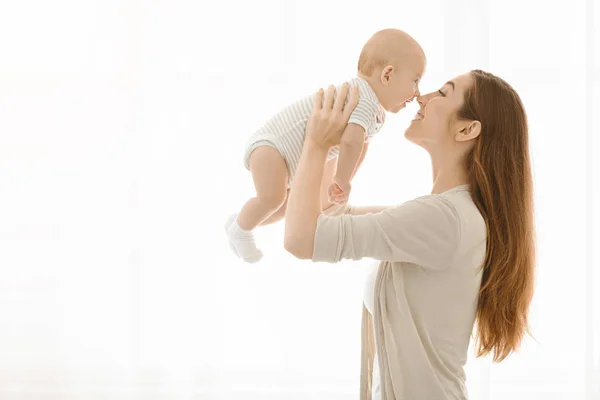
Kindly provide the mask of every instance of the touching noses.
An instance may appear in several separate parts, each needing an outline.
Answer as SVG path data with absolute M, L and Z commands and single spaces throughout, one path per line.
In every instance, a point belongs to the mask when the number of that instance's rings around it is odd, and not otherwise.
M 421 96 L 422 95 L 417 96 L 417 101 L 421 108 L 423 109 L 429 102 L 430 101 L 435 98 L 437 94 L 436 92 L 432 92 Z
M 405 102 L 412 102 L 414 99 L 419 97 L 420 95 L 419 89 L 417 88 L 415 88 L 413 93 L 412 96 Z

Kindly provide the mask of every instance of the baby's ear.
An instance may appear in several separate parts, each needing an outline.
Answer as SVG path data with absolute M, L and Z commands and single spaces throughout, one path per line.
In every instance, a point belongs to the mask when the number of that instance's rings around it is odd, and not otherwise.
M 391 76 L 395 68 L 391 65 L 387 65 L 382 69 L 381 74 L 381 80 L 382 84 L 386 85 L 389 84 L 390 80 L 391 80 Z

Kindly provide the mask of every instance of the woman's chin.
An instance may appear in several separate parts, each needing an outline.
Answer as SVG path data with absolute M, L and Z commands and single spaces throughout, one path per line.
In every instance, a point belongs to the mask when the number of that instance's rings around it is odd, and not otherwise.
M 404 137 L 408 140 L 412 142 L 415 136 L 413 130 L 411 126 L 409 126 L 404 132 Z
M 417 132 L 416 132 L 409 127 L 405 130 L 404 135 L 405 139 L 414 144 L 418 146 L 423 147 L 423 144 L 421 139 L 417 134 Z

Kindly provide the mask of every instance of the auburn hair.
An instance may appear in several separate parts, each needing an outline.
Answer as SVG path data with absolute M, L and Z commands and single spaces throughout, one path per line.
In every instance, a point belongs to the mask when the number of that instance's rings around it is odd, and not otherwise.
M 486 251 L 476 313 L 476 349 L 478 357 L 493 353 L 493 362 L 500 362 L 518 348 L 525 334 L 529 334 L 528 315 L 534 288 L 535 240 L 532 174 L 530 161 L 527 117 L 521 99 L 513 88 L 504 80 L 490 73 L 474 69 L 471 73 L 473 84 L 465 92 L 464 103 L 458 113 L 460 119 L 481 121 L 481 131 L 472 150 L 468 155 L 467 162 L 472 198 L 486 222 L 487 238 Z

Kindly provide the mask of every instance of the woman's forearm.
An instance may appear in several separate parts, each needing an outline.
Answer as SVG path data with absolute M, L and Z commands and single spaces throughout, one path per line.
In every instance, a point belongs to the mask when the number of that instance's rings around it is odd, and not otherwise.
M 332 84 L 326 91 L 320 90 L 316 93 L 311 114 L 306 127 L 306 136 L 301 157 L 290 192 L 286 211 L 284 235 L 284 246 L 286 250 L 295 256 L 302 259 L 312 259 L 313 255 L 317 222 L 321 212 L 320 191 L 328 149 L 340 143 L 351 114 L 357 105 L 359 96 L 358 85 L 352 88 L 348 102 L 344 104 L 350 89 L 349 85 L 345 82 L 334 97 L 335 88 Z
M 285 218 L 284 245 L 285 249 L 297 257 L 303 259 L 308 259 L 312 258 L 317 220 L 321 213 L 320 194 L 320 187 L 328 151 L 307 141 L 304 147 L 289 196 Z
M 347 213 L 351 215 L 356 215 L 375 214 L 381 212 L 382 212 L 387 209 L 391 209 L 397 206 L 390 205 L 386 206 L 355 206 L 351 205 L 353 206 L 348 206 L 348 210 Z

